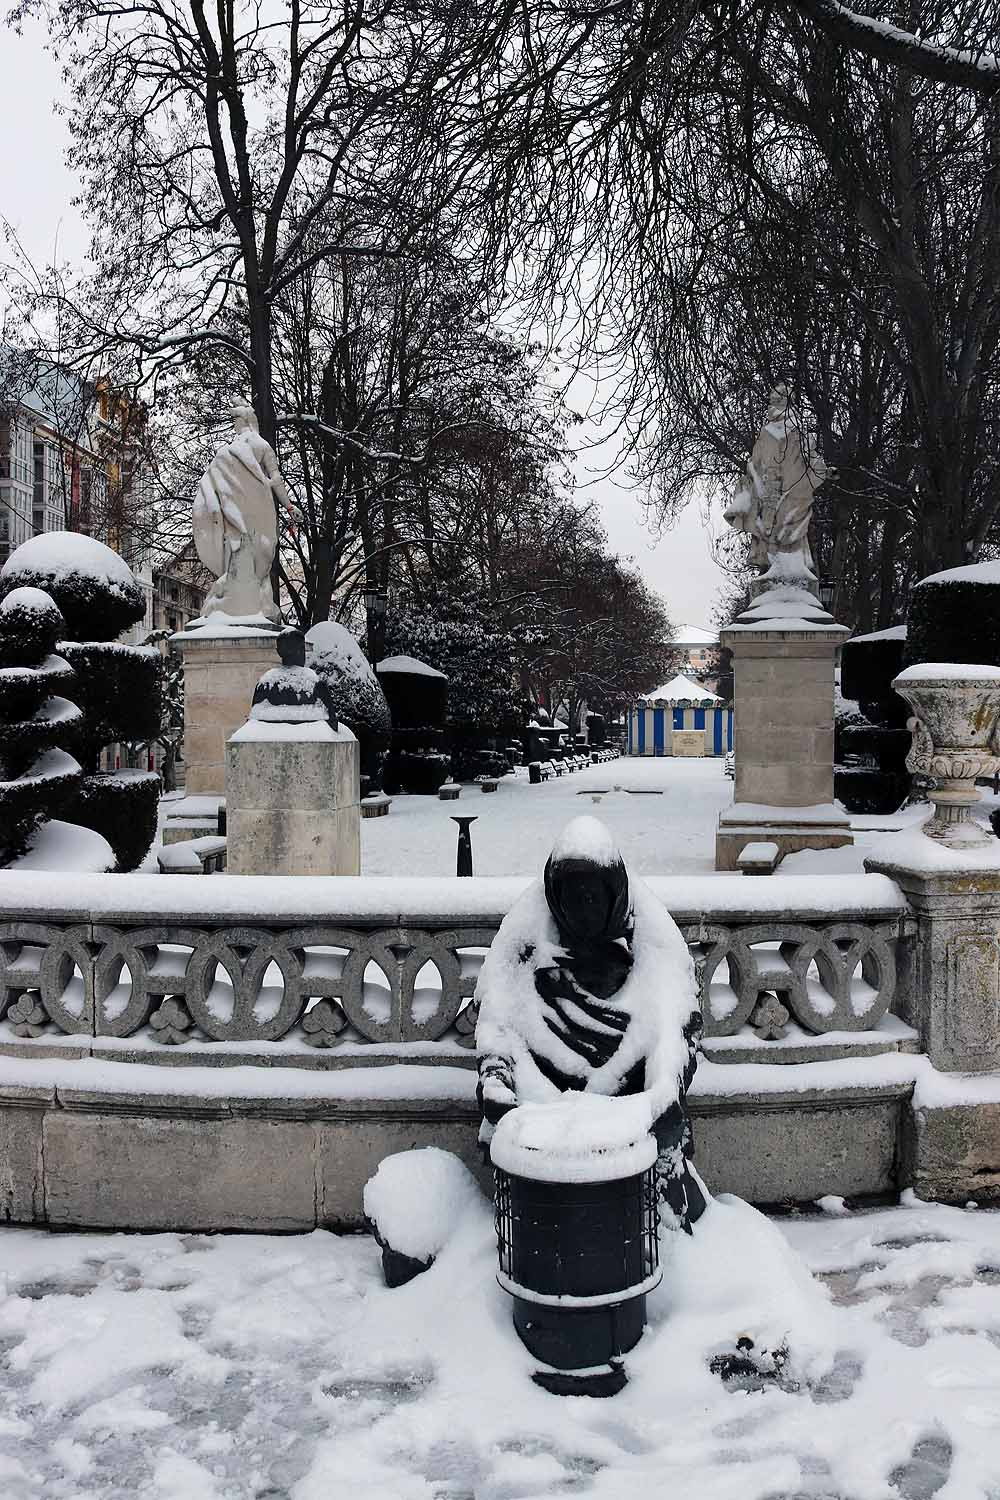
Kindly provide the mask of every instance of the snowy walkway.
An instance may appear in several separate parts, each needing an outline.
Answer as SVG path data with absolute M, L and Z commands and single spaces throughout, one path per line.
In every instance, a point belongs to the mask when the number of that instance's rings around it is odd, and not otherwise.
M 592 812 L 606 822 L 619 843 L 629 867 L 639 874 L 705 872 L 713 870 L 715 829 L 719 811 L 732 800 L 732 782 L 725 777 L 721 760 L 646 760 L 623 758 L 532 787 L 522 769 L 515 780 L 504 778 L 496 794 L 484 795 L 475 786 L 465 786 L 458 804 L 427 797 L 396 797 L 387 818 L 366 820 L 362 824 L 362 868 L 364 874 L 455 874 L 457 827 L 450 819 L 453 814 L 477 816 L 471 830 L 476 875 L 539 874 L 557 833 L 573 816 Z
M 725 777 L 721 759 L 623 758 L 532 787 L 522 769 L 515 780 L 504 778 L 497 793 L 485 796 L 474 786 L 464 786 L 458 804 L 441 802 L 435 797 L 395 797 L 388 817 L 362 822 L 362 872 L 380 875 L 454 875 L 457 831 L 452 815 L 477 815 L 471 830 L 476 875 L 539 874 L 556 836 L 571 816 L 593 812 L 612 830 L 629 868 L 640 875 L 711 873 L 714 869 L 715 834 L 719 813 L 733 801 L 733 782 Z M 864 856 L 881 831 L 929 816 L 926 805 L 891 818 L 859 818 L 854 821 L 858 834 L 855 847 L 795 856 L 781 866 L 780 874 L 861 872 Z
M 782 1221 L 776 1230 L 740 1204 L 718 1202 L 705 1234 L 672 1266 L 651 1302 L 652 1329 L 629 1361 L 631 1384 L 613 1401 L 560 1400 L 530 1384 L 531 1362 L 511 1333 L 509 1300 L 494 1286 L 491 1215 L 483 1204 L 429 1275 L 394 1293 L 381 1287 L 376 1248 L 366 1237 L 55 1236 L 7 1227 L 0 1230 L 2 1380 L 0 1492 L 6 1500 L 533 1500 L 567 1495 L 612 1500 L 975 1500 L 1000 1494 L 1000 1214 L 918 1206 L 843 1217 Z M 719 1340 L 784 1329 L 802 1366 L 799 1388 L 726 1391 L 704 1358 Z M 828 1294 L 785 1263 L 789 1243 L 822 1278 Z

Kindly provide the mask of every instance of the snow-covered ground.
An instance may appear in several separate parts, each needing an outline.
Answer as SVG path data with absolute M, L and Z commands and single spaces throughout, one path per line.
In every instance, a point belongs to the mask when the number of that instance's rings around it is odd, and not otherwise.
M 476 875 L 538 874 L 557 836 L 569 819 L 582 813 L 594 813 L 610 828 L 630 869 L 639 874 L 710 873 L 714 868 L 715 833 L 719 813 L 733 801 L 733 782 L 725 777 L 721 758 L 623 758 L 532 787 L 523 768 L 514 779 L 504 777 L 496 794 L 482 794 L 476 786 L 464 786 L 458 804 L 431 797 L 396 796 L 387 817 L 362 821 L 362 868 L 364 874 L 455 874 L 457 831 L 453 815 L 476 815 L 471 831 Z M 858 818 L 855 847 L 795 857 L 781 873 L 849 873 L 863 869 L 863 858 L 881 832 L 930 815 L 927 806 L 892 818 Z
M 0 1382 L 0 1492 L 6 1500 L 541 1500 L 564 1495 L 613 1500 L 966 1500 L 1000 1496 L 1000 1214 L 918 1205 L 868 1213 L 767 1222 L 733 1199 L 710 1207 L 694 1241 L 672 1240 L 662 1287 L 650 1298 L 650 1331 L 627 1361 L 631 1384 L 613 1400 L 555 1398 L 531 1383 L 532 1362 L 512 1333 L 509 1301 L 496 1286 L 491 1211 L 476 1204 L 429 1274 L 394 1292 L 382 1287 L 377 1248 L 366 1236 L 52 1235 L 9 1227 L 0 1230 Z M 792 1358 L 781 1386 L 728 1390 L 706 1365 L 709 1353 L 743 1333 L 763 1342 L 787 1335 Z M 819 1276 L 812 1284 L 793 1262 L 792 1250 Z

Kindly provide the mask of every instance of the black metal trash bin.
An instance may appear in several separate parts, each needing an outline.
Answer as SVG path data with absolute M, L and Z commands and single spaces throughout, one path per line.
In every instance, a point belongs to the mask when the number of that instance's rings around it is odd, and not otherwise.
M 611 1394 L 626 1382 L 616 1361 L 638 1343 L 645 1325 L 646 1295 L 659 1281 L 657 1201 L 653 1168 L 656 1143 L 650 1136 L 623 1149 L 605 1151 L 590 1159 L 591 1180 L 558 1180 L 559 1164 L 550 1154 L 494 1149 L 495 1215 L 499 1258 L 498 1283 L 514 1297 L 513 1325 L 530 1353 L 555 1371 L 590 1371 L 591 1375 L 561 1381 L 540 1372 L 535 1378 L 550 1389 L 565 1392 L 592 1390 L 592 1394 Z M 531 1165 L 534 1175 L 507 1170 Z

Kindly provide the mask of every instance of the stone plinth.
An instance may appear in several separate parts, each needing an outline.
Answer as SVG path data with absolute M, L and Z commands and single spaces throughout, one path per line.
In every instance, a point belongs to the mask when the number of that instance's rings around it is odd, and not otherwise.
M 360 775 L 358 742 L 345 725 L 334 731 L 327 722 L 288 723 L 253 720 L 242 726 L 228 742 L 226 784 L 229 873 L 239 875 L 360 875 Z
M 937 1071 L 987 1073 L 1000 1071 L 1000 846 L 966 854 L 944 848 L 920 833 L 904 833 L 888 837 L 875 857 L 865 861 L 867 871 L 889 874 L 899 885 L 917 919 L 917 934 L 912 950 L 913 971 L 904 989 L 910 998 L 906 1020 L 918 1031 L 924 1051 Z
M 733 870 L 745 844 L 762 840 L 777 843 L 781 855 L 807 848 L 832 848 L 853 842 L 848 819 L 833 803 L 834 721 L 834 669 L 836 649 L 849 636 L 805 589 L 778 588 L 761 595 L 736 623 L 722 632 L 721 642 L 733 652 L 735 692 L 734 711 L 735 772 L 734 807 L 721 815 L 716 839 L 716 869 Z
M 185 712 L 184 758 L 186 767 L 185 786 L 188 795 L 223 794 L 226 776 L 226 744 L 232 734 L 245 722 L 259 678 L 266 671 L 277 664 L 276 633 L 245 627 L 214 630 L 185 631 L 174 636 L 171 641 L 181 649 L 184 663 Z

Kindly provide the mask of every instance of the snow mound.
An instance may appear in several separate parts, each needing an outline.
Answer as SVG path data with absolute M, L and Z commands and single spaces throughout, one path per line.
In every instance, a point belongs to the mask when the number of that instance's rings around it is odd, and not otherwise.
M 21 586 L 11 591 L 0 603 L 0 611 L 18 608 L 34 612 L 49 613 L 56 610 L 54 602 L 46 592 L 33 586 Z
M 741 1338 L 752 1340 L 755 1357 L 787 1350 L 786 1375 L 800 1382 L 818 1377 L 831 1363 L 838 1343 L 838 1319 L 828 1291 L 814 1279 L 775 1224 L 738 1197 L 724 1193 L 710 1200 L 692 1235 L 660 1231 L 660 1247 L 663 1281 L 649 1299 L 650 1322 L 655 1332 L 643 1339 L 628 1360 L 653 1381 L 665 1357 L 692 1370 L 703 1369 L 707 1355 L 729 1349 Z
M 436 1257 L 474 1205 L 482 1203 L 482 1195 L 471 1173 L 454 1154 L 436 1147 L 427 1147 L 394 1154 L 384 1159 L 365 1187 L 363 1199 L 365 1214 L 376 1228 L 380 1239 L 401 1254 L 424 1262 Z
M 647 1170 L 656 1158 L 656 1141 L 650 1133 L 651 1121 L 650 1096 L 645 1093 L 631 1096 L 609 1097 L 575 1092 L 549 1104 L 522 1104 L 501 1118 L 491 1141 L 491 1159 L 502 1170 L 536 1181 L 578 1183 L 620 1180 Z
M 422 675 L 435 678 L 444 678 L 445 674 L 422 662 L 410 656 L 401 655 L 383 659 L 378 663 L 376 669 L 379 674 L 389 674 L 398 673 L 403 674 Z
M 376 681 L 375 675 L 358 642 L 348 629 L 337 621 L 327 620 L 313 625 L 306 634 L 305 638 L 314 655 L 329 659 L 345 675 L 368 681 Z
M 960 566 L 935 573 L 920 580 L 914 587 L 920 588 L 930 584 L 961 582 L 966 583 L 988 585 L 1000 585 L 1000 559 L 973 564 Z
M 608 867 L 616 865 L 621 857 L 615 841 L 606 825 L 596 817 L 585 815 L 573 819 L 564 827 L 553 845 L 551 859 L 555 862 L 571 859 L 584 859 L 598 865 Z
M 907 627 L 904 623 L 877 631 L 852 637 L 852 643 L 859 642 L 867 642 L 883 640 L 905 640 L 907 636 Z
M 69 871 L 84 873 L 104 873 L 116 869 L 116 856 L 108 843 L 99 833 L 86 827 L 54 819 L 42 824 L 26 853 L 8 866 L 8 870 Z
M 971 680 L 1000 680 L 1000 667 L 981 664 L 945 663 L 928 662 L 915 664 L 903 670 L 894 681 L 898 683 Z
M 55 583 L 73 574 L 114 583 L 134 584 L 134 577 L 126 562 L 110 548 L 94 538 L 78 533 L 57 531 L 39 534 L 20 544 L 0 570 L 0 578 L 9 577 L 26 569 L 48 574 Z M 44 596 L 41 590 L 32 590 L 38 594 Z

